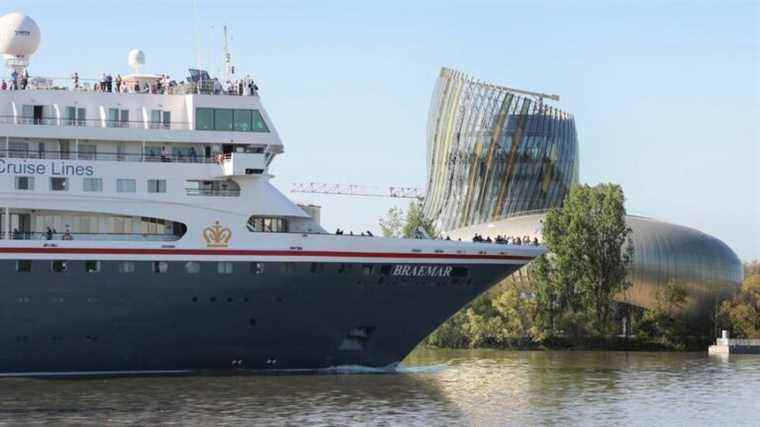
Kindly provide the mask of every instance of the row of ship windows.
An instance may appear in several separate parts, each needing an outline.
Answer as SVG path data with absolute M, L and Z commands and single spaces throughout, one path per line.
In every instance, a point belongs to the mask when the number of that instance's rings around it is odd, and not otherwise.
M 85 177 L 82 181 L 82 191 L 87 192 L 103 192 L 103 178 L 92 178 Z M 35 177 L 29 176 L 15 176 L 15 189 L 23 191 L 33 191 L 35 188 Z M 49 177 L 49 191 L 69 191 L 70 187 L 70 182 L 69 178 L 63 177 Z M 135 179 L 117 179 L 116 184 L 116 191 L 119 193 L 135 193 L 137 185 Z M 167 181 L 163 179 L 147 179 L 147 193 L 166 193 L 167 189 Z
M 186 194 L 193 196 L 210 196 L 239 197 L 241 189 L 237 183 L 231 180 L 187 180 Z M 103 192 L 103 178 L 85 177 L 82 181 L 82 192 Z M 116 182 L 116 193 L 136 193 L 137 183 L 135 179 L 119 178 Z M 49 190 L 64 192 L 70 190 L 70 179 L 65 177 L 49 177 Z M 33 191 L 35 187 L 35 177 L 29 176 L 15 176 L 15 189 L 22 191 Z M 148 179 L 146 191 L 150 193 L 167 193 L 167 181 L 163 179 Z
M 196 130 L 238 131 L 241 132 L 270 132 L 263 118 L 258 110 L 217 108 L 196 108 Z
M 203 262 L 189 261 L 182 264 L 182 270 L 188 274 L 201 274 L 202 266 L 215 264 L 217 274 L 232 274 L 236 267 L 247 264 L 247 269 L 251 274 L 260 275 L 264 274 L 266 266 L 274 263 L 254 262 L 247 263 L 219 262 Z M 340 274 L 359 272 L 363 275 L 368 276 L 375 274 L 387 275 L 391 274 L 392 266 L 388 265 L 337 263 L 329 264 L 336 266 L 335 271 Z M 138 264 L 149 264 L 153 274 L 165 274 L 170 272 L 170 263 L 165 261 L 141 262 L 129 261 L 118 261 L 118 273 L 136 273 Z M 52 260 L 50 264 L 50 272 L 63 273 L 69 271 L 69 261 L 63 260 Z M 99 273 L 102 269 L 103 262 L 93 260 L 83 261 L 83 270 L 88 273 Z M 29 260 L 17 260 L 16 265 L 16 272 L 27 273 L 33 271 L 33 262 Z M 278 263 L 280 273 L 292 273 L 296 272 L 297 263 L 289 262 Z M 328 264 L 324 263 L 309 263 L 309 273 L 324 273 Z M 468 277 L 468 268 L 461 267 L 454 267 L 451 272 L 451 277 Z

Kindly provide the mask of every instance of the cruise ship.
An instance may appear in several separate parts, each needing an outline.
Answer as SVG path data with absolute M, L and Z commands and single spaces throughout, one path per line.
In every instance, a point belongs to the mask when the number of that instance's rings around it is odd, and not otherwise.
M 400 239 L 327 233 L 312 214 L 284 196 L 271 182 L 273 161 L 285 151 L 271 117 L 266 113 L 257 86 L 249 79 L 226 75 L 220 80 L 194 68 L 184 82 L 169 82 L 165 76 L 139 72 L 145 55 L 136 49 L 128 55 L 134 71 L 122 77 L 88 80 L 75 74 L 63 81 L 28 75 L 28 64 L 42 37 L 37 23 L 21 12 L 0 17 L 0 50 L 9 66 L 0 96 L 0 375 L 44 375 L 133 374 L 213 371 L 317 369 L 349 365 L 392 368 L 440 324 L 481 293 L 543 252 L 543 248 L 427 239 Z

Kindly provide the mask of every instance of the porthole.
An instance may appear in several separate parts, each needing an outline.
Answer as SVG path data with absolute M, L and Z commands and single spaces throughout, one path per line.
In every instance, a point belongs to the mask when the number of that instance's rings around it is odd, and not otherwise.
M 85 271 L 88 273 L 96 273 L 100 271 L 100 263 L 99 261 L 95 261 L 89 260 L 91 261 L 85 261 Z
M 16 263 L 16 271 L 19 272 L 31 272 L 32 268 L 32 262 L 29 260 L 18 260 Z
M 52 261 L 51 267 L 53 272 L 63 272 L 67 271 L 67 263 L 66 261 L 58 260 L 54 260 L 56 261 Z
M 124 273 L 126 274 L 135 272 L 135 263 L 131 261 L 125 261 L 119 263 L 118 268 L 119 273 Z
M 188 261 L 190 262 L 185 263 L 185 269 L 186 273 L 191 274 L 198 274 L 200 271 L 200 263 L 192 261 Z
M 163 274 L 168 273 L 168 269 L 169 265 L 168 262 L 164 261 L 157 261 L 153 262 L 153 272 L 157 274 Z

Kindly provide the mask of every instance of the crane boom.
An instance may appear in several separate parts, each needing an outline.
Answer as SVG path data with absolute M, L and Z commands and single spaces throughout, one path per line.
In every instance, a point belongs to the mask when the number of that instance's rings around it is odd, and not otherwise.
M 293 193 L 311 193 L 341 195 L 375 197 L 402 198 L 415 198 L 420 200 L 424 198 L 425 193 L 423 189 L 415 187 L 392 186 L 388 187 L 369 186 L 349 184 L 340 184 L 318 183 L 310 182 L 312 183 L 293 183 L 290 191 Z

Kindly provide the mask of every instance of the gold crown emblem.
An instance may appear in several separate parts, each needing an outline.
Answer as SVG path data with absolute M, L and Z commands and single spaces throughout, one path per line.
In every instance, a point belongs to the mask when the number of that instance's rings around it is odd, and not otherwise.
M 209 248 L 218 248 L 227 247 L 232 235 L 231 230 L 222 226 L 218 220 L 213 225 L 204 229 L 203 234 L 203 238 Z

